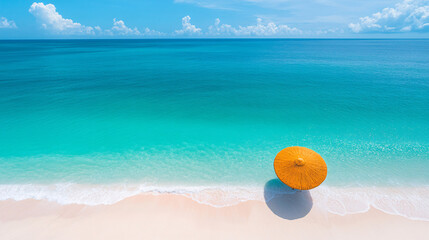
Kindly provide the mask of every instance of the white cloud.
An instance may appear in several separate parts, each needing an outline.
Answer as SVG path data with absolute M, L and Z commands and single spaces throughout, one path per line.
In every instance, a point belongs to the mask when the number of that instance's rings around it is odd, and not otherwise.
M 14 21 L 10 20 L 6 19 L 8 18 L 2 17 L 0 19 L 0 28 L 17 28 L 17 27 Z
M 359 22 L 349 24 L 349 28 L 355 33 L 364 32 L 400 32 L 421 31 L 425 31 L 429 30 L 429 0 L 405 0 L 402 2 L 397 4 L 392 8 L 385 8 L 381 11 L 375 13 L 370 16 L 366 16 L 359 19 Z
M 117 34 L 120 35 L 139 35 L 141 34 L 139 30 L 135 27 L 133 29 L 126 26 L 123 20 L 117 20 L 115 19 L 117 18 L 113 19 L 113 23 L 112 32 Z
M 145 36 L 163 36 L 167 35 L 165 33 L 150 29 L 146 27 L 144 31 L 140 34 L 142 35 Z
M 73 22 L 73 20 L 64 18 L 56 11 L 56 7 L 52 4 L 45 4 L 41 2 L 39 3 L 34 2 L 30 7 L 29 12 L 35 16 L 37 20 L 41 23 L 43 28 L 50 30 L 57 33 L 66 34 L 94 34 L 94 28 L 85 26 L 79 23 Z
M 209 26 L 209 29 L 208 34 L 217 36 L 220 35 L 237 35 L 237 29 L 228 24 L 220 24 L 220 19 L 216 17 L 214 25 Z
M 86 34 L 104 36 L 102 35 L 117 36 L 160 36 L 164 34 L 147 28 L 141 33 L 136 27 L 132 28 L 126 26 L 124 22 L 125 21 L 113 19 L 113 27 L 110 29 L 104 30 L 99 26 L 92 27 L 83 25 L 79 23 L 73 22 L 73 20 L 64 18 L 57 12 L 56 7 L 52 4 L 45 4 L 41 2 L 39 3 L 34 2 L 30 7 L 29 12 L 34 15 L 41 24 L 44 29 L 49 30 L 55 33 L 60 34 L 65 34 L 69 35 L 78 34 Z
M 269 23 L 264 24 L 261 18 L 257 18 L 257 24 L 243 27 L 242 25 L 237 28 L 233 27 L 227 24 L 220 24 L 220 20 L 221 19 L 217 18 L 214 25 L 210 26 L 208 34 L 211 35 L 221 35 L 244 36 L 278 36 L 293 35 L 302 34 L 302 31 L 297 28 L 293 27 L 289 27 L 288 25 L 278 25 L 272 22 L 267 22 Z
M 99 33 L 103 31 L 102 30 L 100 26 L 96 26 L 95 25 L 94 30 Z
M 191 24 L 190 22 L 191 18 L 190 16 L 186 16 L 182 18 L 182 29 L 178 30 L 175 31 L 175 34 L 181 35 L 185 34 L 190 35 L 195 34 L 199 34 L 201 33 L 201 29 L 196 27 L 196 26 Z
M 145 28 L 143 32 L 140 32 L 137 27 L 131 28 L 127 27 L 124 22 L 125 21 L 113 19 L 113 26 L 111 30 L 107 30 L 107 33 L 110 35 L 134 36 L 160 36 L 164 35 L 163 33 L 147 28 Z

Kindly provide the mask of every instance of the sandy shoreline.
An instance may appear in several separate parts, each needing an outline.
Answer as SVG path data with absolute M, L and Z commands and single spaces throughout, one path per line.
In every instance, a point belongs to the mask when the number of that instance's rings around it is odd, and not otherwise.
M 218 208 L 198 203 L 186 197 L 172 194 L 162 194 L 157 196 L 151 195 L 141 195 L 128 198 L 112 205 L 104 205 L 92 206 L 72 204 L 68 205 L 61 205 L 43 200 L 30 200 L 16 201 L 12 200 L 0 201 L 0 239 L 153 239 L 312 239 L 317 238 L 328 239 L 427 239 L 427 229 L 429 229 L 429 221 L 412 220 L 399 216 L 389 215 L 373 208 L 365 213 L 340 216 L 326 212 L 318 208 L 305 205 L 297 205 L 285 208 L 274 204 L 281 203 L 284 199 L 275 199 L 270 203 L 255 201 L 244 202 L 234 206 Z

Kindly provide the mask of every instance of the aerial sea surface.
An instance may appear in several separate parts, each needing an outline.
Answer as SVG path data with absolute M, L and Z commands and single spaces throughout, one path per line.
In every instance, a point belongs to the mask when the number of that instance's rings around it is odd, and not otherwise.
M 70 40 L 0 41 L 0 199 L 45 199 L 61 203 L 110 204 L 139 193 L 174 193 L 187 195 L 202 203 L 222 206 L 250 199 L 259 199 L 267 183 L 276 177 L 273 168 L 274 157 L 282 149 L 289 146 L 305 146 L 321 154 L 328 166 L 328 177 L 320 187 L 311 191 L 314 203 L 322 205 L 329 211 L 341 214 L 366 211 L 371 206 L 387 212 L 417 219 L 429 219 L 429 40 L 241 40 Z

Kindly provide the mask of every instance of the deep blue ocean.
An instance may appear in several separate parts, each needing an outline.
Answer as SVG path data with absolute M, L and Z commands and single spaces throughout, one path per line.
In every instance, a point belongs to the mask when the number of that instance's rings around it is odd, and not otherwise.
M 261 185 L 274 178 L 273 161 L 278 151 L 289 146 L 305 146 L 318 152 L 327 161 L 328 175 L 325 186 L 429 186 L 429 40 L 284 40 L 280 39 L 252 40 L 70 40 L 0 41 L 0 184 L 45 184 L 68 183 L 91 184 L 132 183 L 198 185 Z

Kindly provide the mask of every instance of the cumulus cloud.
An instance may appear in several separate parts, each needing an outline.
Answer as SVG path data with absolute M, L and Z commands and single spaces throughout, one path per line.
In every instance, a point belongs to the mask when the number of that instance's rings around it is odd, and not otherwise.
M 64 34 L 94 34 L 94 28 L 85 26 L 70 19 L 65 19 L 56 11 L 56 7 L 52 4 L 45 4 L 41 2 L 39 3 L 34 2 L 30 7 L 29 12 L 35 16 L 37 20 L 41 23 L 43 28 L 54 31 L 54 32 Z
M 146 27 L 142 33 L 141 34 L 141 35 L 146 36 L 163 36 L 167 35 L 165 33 L 150 29 Z
M 385 8 L 381 11 L 373 14 L 370 16 L 366 16 L 359 19 L 359 22 L 349 24 L 349 28 L 355 33 L 364 32 L 400 32 L 421 31 L 425 31 L 429 30 L 429 0 L 405 0 L 402 2 L 397 4 L 392 8 Z
M 182 35 L 187 34 L 185 35 L 199 34 L 201 33 L 201 29 L 196 27 L 194 24 L 193 26 L 190 22 L 191 18 L 189 15 L 182 18 L 182 29 L 178 30 L 175 31 L 175 34 Z
M 215 21 L 214 25 L 209 26 L 208 33 L 210 35 L 216 35 L 214 36 L 223 35 L 237 35 L 237 29 L 228 24 L 220 24 L 220 22 L 221 22 L 219 18 L 216 18 Z
M 112 30 L 113 32 L 118 34 L 119 35 L 139 35 L 141 34 L 139 30 L 135 27 L 133 29 L 126 26 L 123 20 L 117 20 L 115 19 L 117 18 L 113 19 L 113 25 Z
M 0 19 L 0 28 L 17 28 L 17 27 L 14 21 L 10 20 L 6 19 L 8 18 L 2 17 Z
M 99 26 L 92 27 L 83 25 L 72 20 L 63 18 L 57 11 L 55 6 L 52 4 L 45 4 L 41 2 L 39 3 L 34 2 L 30 7 L 29 12 L 34 15 L 41 24 L 44 29 L 49 30 L 55 33 L 60 34 L 74 35 L 75 34 L 84 34 L 104 36 L 160 36 L 164 35 L 160 32 L 152 30 L 146 27 L 142 33 L 136 28 L 138 27 L 131 28 L 126 25 L 123 20 L 119 20 L 113 19 L 113 25 L 111 29 L 104 30 Z
M 219 35 L 242 36 L 280 36 L 291 35 L 302 34 L 302 31 L 297 28 L 293 27 L 289 27 L 288 25 L 278 25 L 272 22 L 267 22 L 269 23 L 264 24 L 262 18 L 257 18 L 257 24 L 255 25 L 244 26 L 240 26 L 236 28 L 230 25 L 226 24 L 221 24 L 218 17 L 215 21 L 214 25 L 210 26 L 208 33 L 210 35 Z
M 164 34 L 160 32 L 146 28 L 145 28 L 143 32 L 140 32 L 137 27 L 131 28 L 126 26 L 123 20 L 117 20 L 115 19 L 117 18 L 113 19 L 113 25 L 111 29 L 108 29 L 104 31 L 105 34 L 110 35 L 131 36 L 163 36 Z M 102 31 L 100 27 L 99 28 L 98 26 L 94 28 L 98 31 Z

